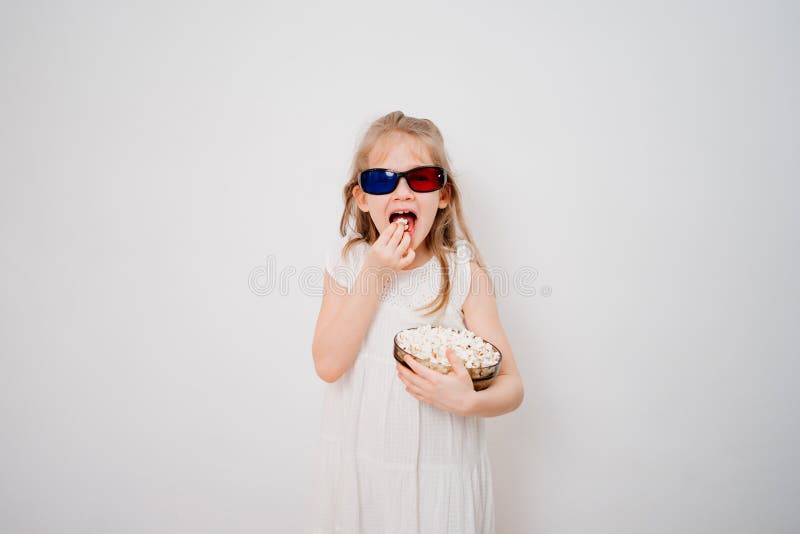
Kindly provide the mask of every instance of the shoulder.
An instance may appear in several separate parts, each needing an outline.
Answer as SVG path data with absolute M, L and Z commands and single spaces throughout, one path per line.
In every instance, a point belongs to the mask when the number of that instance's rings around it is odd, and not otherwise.
M 504 337 L 500 323 L 499 313 L 493 285 L 487 269 L 479 265 L 477 261 L 473 259 L 469 261 L 470 276 L 469 289 L 462 305 L 465 327 L 487 339 L 494 340 Z
M 454 290 L 458 297 L 458 307 L 464 314 L 467 302 L 474 288 L 477 284 L 475 280 L 476 276 L 480 271 L 477 260 L 477 255 L 472 244 L 464 238 L 459 238 L 453 244 L 451 256 L 453 260 L 454 272 Z
M 456 269 L 463 272 L 462 278 L 471 279 L 478 268 L 478 255 L 473 245 L 467 240 L 462 238 L 455 241 L 453 248 L 453 253 Z
M 366 242 L 356 240 L 360 235 L 349 233 L 346 235 L 337 237 L 328 241 L 325 255 L 326 261 L 326 266 L 332 266 L 341 263 L 346 263 L 354 260 L 362 252 Z M 346 247 L 350 241 L 354 241 L 350 247 Z
M 354 281 L 361 263 L 363 254 L 367 245 L 364 241 L 356 241 L 349 247 L 347 247 L 348 243 L 359 237 L 357 234 L 349 233 L 344 236 L 339 236 L 329 241 L 325 252 L 324 263 L 325 270 L 341 285 L 345 287 L 350 287 L 350 282 Z
M 499 375 L 514 375 L 519 382 L 520 402 L 524 394 L 518 369 L 506 334 L 501 322 L 493 285 L 488 269 L 481 267 L 475 259 L 469 261 L 471 273 L 471 286 L 463 306 L 464 319 L 465 327 L 483 338 L 492 342 L 501 352 L 503 360 L 500 368 Z
M 488 270 L 478 262 L 478 256 L 469 241 L 462 239 L 456 243 L 456 258 L 458 263 L 462 265 L 465 272 L 465 277 L 468 281 L 468 290 L 462 308 L 466 317 L 471 311 L 473 316 L 481 312 L 486 313 L 496 309 L 494 290 Z
M 471 263 L 476 258 L 471 244 L 465 239 L 459 239 L 454 242 L 452 254 L 454 258 L 456 267 L 469 268 Z
M 473 259 L 468 262 L 470 273 L 470 293 L 468 297 L 474 294 L 484 294 L 494 299 L 494 289 L 491 283 L 491 278 L 488 271 L 485 267 L 479 265 L 477 261 Z

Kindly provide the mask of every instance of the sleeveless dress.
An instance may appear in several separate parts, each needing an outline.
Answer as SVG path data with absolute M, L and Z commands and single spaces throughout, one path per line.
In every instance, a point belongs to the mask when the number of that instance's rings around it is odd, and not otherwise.
M 466 240 L 459 240 L 449 256 L 451 293 L 447 306 L 436 315 L 425 317 L 413 309 L 430 302 L 439 294 L 441 270 L 437 257 L 417 268 L 398 272 L 382 293 L 377 311 L 353 366 L 334 383 L 325 383 L 320 440 L 313 474 L 306 533 L 316 534 L 494 534 L 495 528 L 491 466 L 488 455 L 483 418 L 449 413 L 413 397 L 398 376 L 392 351 L 394 334 L 403 329 L 428 323 L 455 328 L 464 328 L 462 305 L 469 291 L 471 250 Z M 341 286 L 352 289 L 369 245 L 362 243 L 355 245 L 344 260 L 339 255 L 350 234 L 331 244 L 325 259 L 325 268 Z

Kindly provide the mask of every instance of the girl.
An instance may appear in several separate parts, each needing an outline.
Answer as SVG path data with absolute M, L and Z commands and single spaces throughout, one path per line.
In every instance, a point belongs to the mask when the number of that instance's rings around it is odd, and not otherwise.
M 317 534 L 493 534 L 495 521 L 490 461 L 487 452 L 483 418 L 514 411 L 523 401 L 523 386 L 499 317 L 488 277 L 463 218 L 460 192 L 447 157 L 441 132 L 430 120 L 408 117 L 398 110 L 376 120 L 367 131 L 354 156 L 350 178 L 344 188 L 344 211 L 340 225 L 341 237 L 325 258 L 324 292 L 311 350 L 317 374 L 326 384 L 319 461 L 312 495 L 310 532 Z M 394 335 L 400 330 L 428 323 L 458 329 L 467 328 L 496 345 L 503 357 L 498 375 L 489 388 L 476 392 L 461 359 L 447 350 L 453 371 L 444 375 L 409 359 L 410 370 L 396 363 L 392 353 Z M 406 222 L 397 221 L 399 212 Z

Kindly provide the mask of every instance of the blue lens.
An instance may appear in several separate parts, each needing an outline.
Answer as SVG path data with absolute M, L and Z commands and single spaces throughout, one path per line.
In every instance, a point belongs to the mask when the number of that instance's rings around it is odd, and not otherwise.
M 386 170 L 369 170 L 361 173 L 361 186 L 363 191 L 369 194 L 386 194 L 392 192 L 397 186 L 398 177 L 396 173 Z

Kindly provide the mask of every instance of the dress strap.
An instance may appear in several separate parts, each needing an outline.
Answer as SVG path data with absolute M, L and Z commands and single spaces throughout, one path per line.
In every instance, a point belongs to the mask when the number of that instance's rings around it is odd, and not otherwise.
M 464 239 L 459 239 L 455 244 L 455 251 L 452 255 L 453 263 L 453 272 L 451 292 L 451 301 L 456 310 L 461 310 L 470 290 L 471 282 L 471 267 L 470 262 L 475 259 L 470 243 Z

